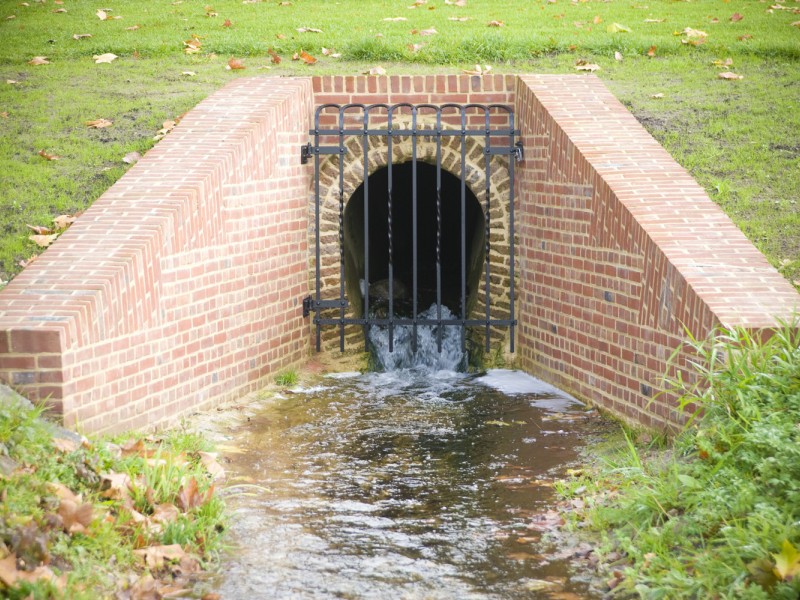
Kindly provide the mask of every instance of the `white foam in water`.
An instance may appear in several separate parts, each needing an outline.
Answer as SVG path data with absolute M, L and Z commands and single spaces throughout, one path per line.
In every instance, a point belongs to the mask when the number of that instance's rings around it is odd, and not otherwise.
M 438 326 L 434 325 L 417 325 L 417 352 L 412 352 L 412 326 L 395 326 L 393 352 L 389 352 L 389 334 L 388 327 L 374 326 L 370 328 L 369 337 L 377 360 L 384 369 L 390 371 L 402 369 L 424 369 L 429 372 L 444 371 L 457 371 L 464 361 L 464 354 L 461 349 L 461 330 L 459 326 L 442 326 L 442 351 L 438 352 L 437 341 Z M 420 319 L 437 319 L 437 307 L 434 303 L 429 309 L 419 314 Z M 446 306 L 441 306 L 441 319 L 451 319 L 456 318 Z
M 501 369 L 488 370 L 486 375 L 479 377 L 476 381 L 508 395 L 529 394 L 545 397 L 534 400 L 532 404 L 546 408 L 560 410 L 570 404 L 581 404 L 577 399 L 556 387 L 520 371 Z
M 358 377 L 362 374 L 356 370 L 351 372 L 342 372 L 332 373 L 325 375 L 326 378 L 337 379 L 346 379 Z

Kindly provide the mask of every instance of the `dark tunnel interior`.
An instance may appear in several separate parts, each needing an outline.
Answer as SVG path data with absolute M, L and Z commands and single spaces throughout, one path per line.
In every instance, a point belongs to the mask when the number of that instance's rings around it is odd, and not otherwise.
M 388 305 L 389 249 L 388 226 L 389 209 L 388 202 L 389 168 L 383 167 L 370 176 L 366 186 L 362 183 L 352 195 L 345 209 L 344 220 L 346 288 L 349 300 L 358 315 L 363 313 L 363 283 L 365 269 L 364 194 L 367 187 L 369 199 L 368 247 L 369 259 L 370 305 L 377 310 Z M 413 170 L 411 162 L 392 164 L 392 241 L 394 314 L 401 316 L 411 316 L 413 280 L 413 212 L 412 208 Z M 417 162 L 417 296 L 419 313 L 436 303 L 437 293 L 436 263 L 437 217 L 436 205 L 437 171 L 435 165 Z M 462 261 L 461 244 L 461 180 L 442 168 L 441 173 L 441 285 L 442 303 L 455 314 L 460 314 Z M 469 187 L 465 187 L 465 206 L 464 215 L 465 237 L 464 267 L 466 271 L 466 305 L 468 314 L 474 304 L 484 258 L 484 223 L 482 207 Z

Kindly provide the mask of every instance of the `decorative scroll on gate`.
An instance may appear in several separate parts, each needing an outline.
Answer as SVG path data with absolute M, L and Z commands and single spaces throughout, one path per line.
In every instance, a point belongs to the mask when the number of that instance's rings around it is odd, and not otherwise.
M 490 351 L 490 327 L 509 327 L 510 351 L 514 351 L 515 304 L 514 245 L 514 162 L 522 159 L 522 144 L 518 141 L 519 131 L 515 129 L 513 108 L 497 104 L 447 104 L 439 105 L 402 103 L 398 104 L 325 104 L 316 110 L 312 142 L 301 148 L 301 161 L 306 164 L 310 158 L 314 161 L 315 231 L 315 295 L 303 299 L 304 317 L 314 313 L 313 322 L 316 327 L 316 348 L 320 351 L 322 326 L 339 325 L 340 350 L 344 350 L 345 325 L 355 324 L 363 327 L 366 345 L 370 326 L 386 326 L 389 331 L 389 349 L 393 349 L 395 326 L 412 326 L 412 349 L 416 351 L 418 325 L 436 325 L 440 353 L 443 326 L 460 326 L 462 350 L 465 346 L 466 327 L 485 327 L 486 352 Z M 460 291 L 460 302 L 454 317 L 444 319 L 442 311 L 442 228 L 454 225 L 443 222 L 442 203 L 442 147 L 444 138 L 451 144 L 454 137 L 460 145 Z M 435 224 L 436 318 L 422 317 L 418 303 L 418 166 L 420 161 L 418 146 L 422 138 L 434 140 L 435 146 L 435 206 Z M 469 318 L 467 307 L 467 229 L 465 221 L 467 144 L 469 137 L 481 141 L 485 173 L 482 206 L 484 254 L 483 272 L 485 315 L 481 318 Z M 381 198 L 385 195 L 388 266 L 387 291 L 388 313 L 379 315 L 370 312 L 370 195 L 370 143 L 375 137 L 385 140 L 387 154 L 388 186 Z M 363 300 L 360 316 L 347 316 L 349 304 L 346 294 L 344 217 L 346 204 L 344 174 L 353 139 L 360 141 L 361 167 L 363 171 L 363 271 L 360 275 Z M 509 181 L 505 211 L 508 216 L 508 296 L 510 307 L 508 318 L 492 318 L 491 278 L 493 270 L 490 254 L 492 227 L 492 156 L 506 156 Z M 338 155 L 338 222 L 339 288 L 338 299 L 323 299 L 320 264 L 320 164 L 324 155 Z M 393 165 L 393 146 L 402 138 L 411 139 L 411 231 L 397 231 L 393 223 Z M 398 284 L 395 274 L 395 240 L 410 235 L 412 254 L 410 315 L 396 312 L 395 294 Z

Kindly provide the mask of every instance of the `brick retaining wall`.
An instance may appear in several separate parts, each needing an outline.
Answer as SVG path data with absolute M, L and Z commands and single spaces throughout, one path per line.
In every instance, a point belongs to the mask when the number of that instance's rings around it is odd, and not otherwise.
M 440 76 L 252 78 L 236 80 L 194 108 L 177 127 L 95 203 L 56 243 L 0 292 L 0 378 L 33 399 L 48 398 L 68 426 L 90 431 L 115 431 L 170 422 L 180 415 L 259 388 L 273 372 L 307 357 L 312 339 L 310 322 L 303 320 L 299 300 L 309 293 L 309 212 L 310 166 L 300 166 L 299 147 L 307 141 L 314 106 L 327 102 L 498 102 L 515 104 L 527 158 L 517 168 L 519 362 L 525 369 L 623 417 L 657 427 L 678 421 L 667 395 L 650 402 L 662 388 L 667 357 L 683 344 L 684 327 L 700 338 L 716 324 L 768 327 L 800 308 L 800 297 L 697 185 L 594 76 Z M 678 365 L 684 368 L 690 357 L 680 353 Z

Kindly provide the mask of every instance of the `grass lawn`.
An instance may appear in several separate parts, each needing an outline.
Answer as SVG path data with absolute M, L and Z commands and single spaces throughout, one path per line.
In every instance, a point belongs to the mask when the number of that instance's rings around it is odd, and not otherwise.
M 84 210 L 130 167 L 121 159 L 131 151 L 146 152 L 164 121 L 174 119 L 235 76 L 360 73 L 380 64 L 390 73 L 459 72 L 476 64 L 490 65 L 495 72 L 574 72 L 578 59 L 599 65 L 599 75 L 644 125 L 702 185 L 787 278 L 800 284 L 800 74 L 800 2 L 785 0 L 773 4 L 748 0 L 676 1 L 467 0 L 463 7 L 454 0 L 338 0 L 237 0 L 112 0 L 102 5 L 81 0 L 0 1 L 0 281 L 8 280 L 21 270 L 20 263 L 40 251 L 26 225 L 51 226 L 54 217 Z M 319 59 L 313 67 L 291 59 L 301 49 Z M 96 119 L 110 119 L 112 126 L 96 129 L 85 124 Z M 96 63 L 93 57 L 109 53 L 118 55 L 111 63 Z M 225 69 L 231 57 L 240 60 L 245 69 Z M 717 77 L 725 70 L 744 77 L 727 81 Z M 46 57 L 48 64 L 29 64 L 34 57 Z M 272 61 L 269 50 L 281 57 L 279 65 Z M 323 55 L 323 46 L 342 56 Z M 322 32 L 298 32 L 299 28 L 315 28 Z M 39 152 L 61 158 L 48 161 Z

